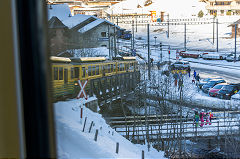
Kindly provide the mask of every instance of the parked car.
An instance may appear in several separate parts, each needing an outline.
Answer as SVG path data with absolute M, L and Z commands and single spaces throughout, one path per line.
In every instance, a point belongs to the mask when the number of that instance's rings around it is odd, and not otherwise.
M 231 96 L 237 93 L 240 89 L 240 84 L 228 84 L 230 85 L 226 85 L 218 92 L 217 97 L 221 99 L 231 99 Z
M 234 61 L 235 55 L 233 54 L 229 54 L 226 58 L 226 60 L 230 62 Z M 239 61 L 240 59 L 240 55 L 236 55 L 236 61 Z
M 208 82 L 213 79 L 223 79 L 221 78 L 203 78 L 205 79 L 200 79 L 200 81 L 198 85 L 201 90 L 202 88 L 202 86 Z
M 207 54 L 203 54 L 202 57 L 203 59 L 210 60 L 223 60 L 224 57 L 221 55 L 217 53 L 209 53 Z
M 171 69 L 173 70 L 174 69 L 186 69 L 190 68 L 190 63 L 187 61 L 178 61 L 176 62 L 171 65 Z
M 214 87 L 216 85 L 220 83 L 224 83 L 227 82 L 223 79 L 213 79 L 211 80 L 202 86 L 202 90 L 204 93 L 208 93 L 210 89 Z
M 220 83 L 214 86 L 214 87 L 210 89 L 208 94 L 210 95 L 208 96 L 216 97 L 218 93 L 218 91 L 220 91 L 223 87 L 224 86 L 228 84 L 226 83 Z

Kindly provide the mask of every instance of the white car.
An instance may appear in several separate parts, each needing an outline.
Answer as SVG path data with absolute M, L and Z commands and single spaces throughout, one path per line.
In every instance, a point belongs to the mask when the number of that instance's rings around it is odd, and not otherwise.
M 227 56 L 226 59 L 228 61 L 234 61 L 235 55 L 233 54 L 231 54 Z M 236 55 L 236 61 L 239 61 L 240 57 L 239 55 Z
M 224 57 L 219 54 L 211 53 L 208 54 L 203 54 L 202 57 L 203 59 L 210 60 L 222 60 L 223 58 Z
M 240 91 L 237 92 L 237 93 L 231 96 L 231 100 L 238 101 L 240 102 Z
M 190 63 L 187 61 L 177 61 L 171 65 L 172 69 L 185 69 L 190 68 Z

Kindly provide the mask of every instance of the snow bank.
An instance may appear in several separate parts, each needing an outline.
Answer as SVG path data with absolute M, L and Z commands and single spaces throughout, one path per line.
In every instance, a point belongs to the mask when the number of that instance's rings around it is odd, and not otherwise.
M 145 158 L 163 158 L 164 154 L 152 148 L 151 148 L 149 153 L 147 150 L 147 145 L 135 145 L 123 137 L 114 130 L 107 125 L 105 121 L 100 114 L 91 111 L 83 106 L 83 99 L 75 100 L 60 102 L 54 104 L 55 112 L 56 128 L 57 142 L 57 146 L 58 158 L 64 159 L 67 158 L 75 159 L 80 158 L 141 158 L 141 153 L 143 149 L 145 152 Z M 87 118 L 85 132 L 82 132 L 83 128 L 83 121 L 80 122 L 80 110 L 79 106 L 82 106 L 83 110 L 83 119 Z M 99 129 L 99 134 L 97 140 L 98 141 L 94 141 L 96 129 Z M 119 142 L 119 153 L 117 154 L 115 153 L 116 149 L 116 143 Z M 95 123 L 90 133 L 88 132 L 92 121 Z M 88 100 L 94 100 L 89 98 Z

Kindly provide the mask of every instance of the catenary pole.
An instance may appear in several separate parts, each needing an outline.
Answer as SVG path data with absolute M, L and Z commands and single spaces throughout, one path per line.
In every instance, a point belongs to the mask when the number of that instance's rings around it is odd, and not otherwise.
M 216 19 L 216 26 L 217 38 L 217 53 L 219 49 L 218 46 L 218 19 Z
M 117 55 L 117 51 L 116 42 L 116 25 L 114 25 L 114 57 L 118 56 Z
M 149 24 L 147 24 L 147 34 L 148 48 L 148 77 L 150 81 L 151 79 L 150 72 L 151 68 L 149 67 L 151 67 L 150 58 L 150 37 Z
M 214 38 L 215 32 L 214 34 L 215 30 L 215 25 L 214 27 L 215 23 L 215 16 L 213 19 L 213 43 L 214 45 L 214 40 L 215 36 Z
M 132 48 L 133 46 L 132 50 L 134 50 L 135 46 L 134 47 L 135 43 L 134 38 L 135 38 L 134 27 L 134 20 L 132 20 L 132 26 L 133 38 L 132 37 L 133 43 L 132 41 L 133 45 Z
M 237 24 L 235 24 L 235 49 L 234 54 L 235 52 L 234 58 L 234 62 L 236 62 L 236 44 L 237 30 Z
M 169 14 L 167 15 L 168 17 L 168 31 L 167 38 L 169 38 Z
M 108 25 L 108 41 L 109 55 L 110 60 L 111 58 L 111 49 L 110 44 L 111 46 L 110 41 L 110 25 Z
M 184 49 L 186 52 L 186 23 L 184 23 Z

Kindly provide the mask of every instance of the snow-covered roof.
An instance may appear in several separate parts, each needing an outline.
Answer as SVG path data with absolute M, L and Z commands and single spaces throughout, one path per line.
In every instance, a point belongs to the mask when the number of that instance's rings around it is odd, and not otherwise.
M 68 27 L 66 26 L 55 16 L 53 16 L 48 22 L 48 28 L 53 29 L 57 29 L 58 28 L 59 29 L 63 29 Z
M 54 5 L 52 4 L 47 6 L 48 8 L 48 20 L 50 19 L 54 16 L 58 17 L 58 19 L 62 21 L 63 20 L 67 19 L 71 13 L 69 6 L 66 4 L 58 4 Z
M 63 21 L 64 25 L 68 26 L 70 29 L 76 26 L 77 25 L 78 25 L 87 20 L 91 18 L 97 20 L 95 19 L 99 19 L 98 18 L 94 16 L 79 14 L 77 14 L 71 17 L 69 17 Z
M 110 25 L 114 26 L 114 24 L 104 19 L 99 19 L 97 20 L 96 20 L 86 25 L 80 29 L 79 28 L 78 32 L 83 33 L 84 33 L 94 28 L 103 23 L 106 23 Z M 120 29 L 120 27 L 116 25 L 117 28 Z

